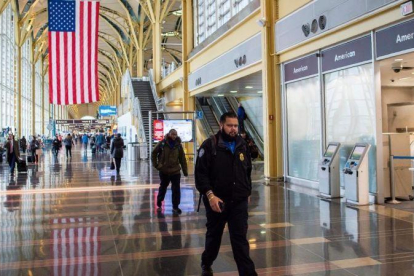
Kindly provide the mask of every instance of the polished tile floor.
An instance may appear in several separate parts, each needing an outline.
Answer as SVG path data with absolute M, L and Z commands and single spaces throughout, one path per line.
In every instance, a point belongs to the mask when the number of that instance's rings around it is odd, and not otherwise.
M 160 275 L 165 276 L 200 275 L 200 256 L 203 250 L 206 218 L 204 208 L 197 214 L 198 195 L 195 190 L 193 176 L 182 180 L 182 216 L 172 215 L 171 197 L 170 190 L 161 213 L 156 212 L 155 201 L 159 179 L 148 163 L 123 160 L 121 175 L 117 177 L 109 168 L 109 157 L 105 154 L 94 155 L 75 148 L 72 159 L 67 159 L 62 152 L 56 159 L 47 151 L 38 165 L 30 165 L 28 173 L 10 177 L 5 162 L 0 167 L 0 275 L 74 275 L 78 276 L 111 275 Z M 259 275 L 414 275 L 414 213 L 381 206 L 350 208 L 339 200 L 326 201 L 311 195 L 284 188 L 276 183 L 264 184 L 261 164 L 255 164 L 254 187 L 250 209 L 248 238 L 251 248 L 251 254 Z M 238 275 L 232 254 L 227 230 L 224 235 L 220 254 L 214 265 L 215 275 Z

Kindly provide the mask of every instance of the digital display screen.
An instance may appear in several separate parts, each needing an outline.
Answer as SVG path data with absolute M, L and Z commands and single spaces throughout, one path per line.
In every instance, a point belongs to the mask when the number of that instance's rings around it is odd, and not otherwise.
M 324 157 L 332 157 L 334 154 L 337 148 L 337 145 L 329 145 L 324 155 Z
M 364 152 L 365 148 L 365 146 L 356 146 L 353 151 L 351 155 L 351 158 L 349 159 L 356 160 L 360 160 L 361 157 Z
M 99 114 L 104 117 L 106 116 L 110 116 L 117 115 L 117 110 L 116 106 L 100 106 L 99 109 Z
M 192 120 L 154 120 L 153 125 L 153 135 L 154 142 L 158 142 L 163 140 L 165 135 L 172 129 L 175 129 L 182 142 L 193 142 L 193 124 Z

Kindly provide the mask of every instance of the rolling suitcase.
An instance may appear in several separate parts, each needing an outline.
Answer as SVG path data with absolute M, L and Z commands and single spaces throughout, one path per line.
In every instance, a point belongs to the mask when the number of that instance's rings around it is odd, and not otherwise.
M 28 168 L 27 170 L 27 164 L 25 160 L 19 160 L 17 163 L 17 168 L 18 172 L 27 172 Z
M 34 163 L 34 158 L 35 160 L 34 156 L 27 156 L 27 162 L 30 163 Z

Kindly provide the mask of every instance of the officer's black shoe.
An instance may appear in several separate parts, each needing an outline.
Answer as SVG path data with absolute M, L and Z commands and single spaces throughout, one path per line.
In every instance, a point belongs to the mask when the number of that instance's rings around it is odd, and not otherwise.
M 179 208 L 173 208 L 173 212 L 177 214 L 181 214 L 182 212 L 183 211 Z
M 209 266 L 202 266 L 202 272 L 201 276 L 213 276 L 213 271 L 211 267 Z

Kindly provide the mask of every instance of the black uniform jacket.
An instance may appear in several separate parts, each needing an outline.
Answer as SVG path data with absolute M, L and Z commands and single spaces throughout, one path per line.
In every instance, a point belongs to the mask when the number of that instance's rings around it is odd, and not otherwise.
M 216 196 L 225 201 L 231 200 L 236 201 L 243 200 L 250 196 L 252 187 L 251 180 L 251 175 L 252 167 L 250 154 L 246 142 L 239 136 L 237 135 L 235 151 L 234 155 L 226 146 L 220 132 L 215 135 L 216 139 L 215 156 L 211 137 L 204 141 L 199 150 L 195 170 L 195 175 L 196 187 L 200 193 L 204 194 L 211 189 Z

